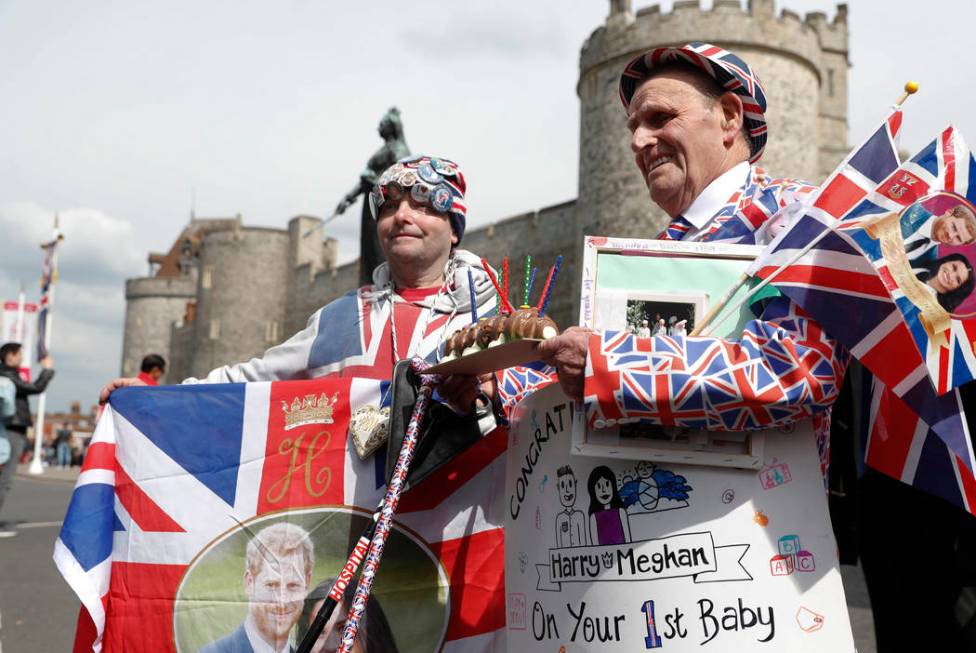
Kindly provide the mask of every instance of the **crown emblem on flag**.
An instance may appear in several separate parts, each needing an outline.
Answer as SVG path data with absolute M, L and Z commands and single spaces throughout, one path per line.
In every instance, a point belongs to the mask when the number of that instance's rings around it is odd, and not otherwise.
M 312 394 L 294 398 L 290 406 L 283 399 L 281 403 L 285 416 L 285 431 L 311 424 L 333 424 L 333 408 L 338 398 L 339 393 L 335 392 L 331 399 L 324 393 L 317 397 Z

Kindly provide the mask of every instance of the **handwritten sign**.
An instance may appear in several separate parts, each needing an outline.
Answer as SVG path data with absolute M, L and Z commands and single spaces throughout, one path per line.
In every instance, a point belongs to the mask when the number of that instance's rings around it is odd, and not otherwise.
M 763 469 L 752 470 L 676 465 L 570 455 L 574 405 L 553 385 L 522 403 L 510 429 L 506 485 L 506 608 L 508 651 L 637 651 L 661 648 L 670 651 L 855 651 L 831 528 L 814 436 L 810 424 L 800 423 L 789 433 L 767 432 Z

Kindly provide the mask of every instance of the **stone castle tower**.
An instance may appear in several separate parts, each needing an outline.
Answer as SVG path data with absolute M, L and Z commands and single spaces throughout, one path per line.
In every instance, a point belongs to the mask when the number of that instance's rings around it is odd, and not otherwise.
M 833 22 L 820 12 L 801 17 L 787 9 L 776 15 L 772 0 L 750 0 L 745 11 L 738 0 L 714 0 L 712 9 L 702 10 L 697 0 L 676 0 L 670 14 L 653 5 L 633 13 L 631 0 L 611 0 L 609 16 L 582 45 L 577 92 L 580 100 L 579 199 L 513 216 L 465 233 L 463 246 L 496 263 L 506 256 L 519 260 L 527 254 L 546 267 L 561 253 L 565 258 L 549 312 L 561 326 L 578 323 L 579 263 L 584 234 L 654 238 L 668 219 L 651 201 L 634 162 L 617 87 L 620 71 L 631 58 L 653 47 L 706 40 L 738 53 L 758 72 L 768 98 L 769 143 L 760 164 L 772 174 L 804 178 L 819 183 L 847 153 L 847 96 L 848 38 L 846 5 L 839 5 Z M 220 364 L 247 360 L 301 329 L 315 310 L 358 285 L 358 261 L 336 267 L 337 242 L 308 233 L 321 220 L 308 215 L 290 219 L 287 229 L 247 228 L 238 217 L 226 219 L 191 219 L 167 254 L 150 254 L 150 276 L 127 281 L 122 374 L 135 375 L 143 354 L 158 353 L 169 359 L 168 382 L 203 374 Z
M 656 5 L 632 13 L 630 0 L 613 0 L 607 22 L 595 30 L 582 46 L 577 90 L 580 101 L 580 146 L 577 232 L 632 237 L 652 237 L 667 224 L 667 216 L 649 201 L 648 192 L 635 164 L 617 88 L 621 71 L 632 58 L 654 47 L 682 45 L 692 41 L 707 41 L 739 54 L 757 72 L 766 91 L 768 106 L 769 143 L 759 164 L 774 175 L 797 177 L 819 183 L 847 153 L 847 94 L 848 40 L 846 5 L 839 5 L 835 19 L 829 23 L 823 13 L 812 13 L 803 18 L 788 10 L 776 16 L 773 0 L 749 0 L 748 9 L 742 10 L 740 0 L 714 0 L 712 10 L 701 10 L 698 0 L 676 0 L 670 14 L 662 14 Z

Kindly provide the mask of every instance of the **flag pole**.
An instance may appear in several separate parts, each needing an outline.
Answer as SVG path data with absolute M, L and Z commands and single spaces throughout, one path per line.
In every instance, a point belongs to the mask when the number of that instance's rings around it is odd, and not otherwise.
M 57 259 L 58 255 L 57 243 L 64 238 L 59 229 L 59 221 L 57 213 L 55 218 L 52 244 L 50 278 L 47 299 L 47 305 L 44 315 L 43 335 L 44 339 L 43 347 L 45 356 L 49 355 L 53 319 L 53 309 L 56 283 L 57 279 Z M 37 420 L 34 430 L 35 439 L 34 444 L 34 454 L 28 469 L 30 475 L 39 475 L 43 473 L 43 466 L 41 458 L 43 441 L 46 404 L 46 390 L 39 395 L 37 407 Z
M 21 282 L 18 298 L 18 306 L 16 322 L 16 338 L 18 342 L 23 342 L 25 306 L 26 301 L 24 285 L 22 281 Z
M 835 229 L 842 221 L 836 220 L 786 262 L 782 264 L 755 286 L 727 311 L 712 325 L 712 319 L 749 279 L 749 274 L 743 274 L 737 282 L 707 314 L 700 324 L 696 326 L 690 335 L 710 335 L 712 328 L 705 332 L 709 326 L 718 327 L 732 315 L 737 314 L 743 305 L 765 287 L 786 268 L 794 264 L 831 233 L 835 233 Z M 904 91 L 893 106 L 893 110 L 899 109 L 907 98 L 918 91 L 919 87 L 918 82 L 910 81 L 904 85 Z

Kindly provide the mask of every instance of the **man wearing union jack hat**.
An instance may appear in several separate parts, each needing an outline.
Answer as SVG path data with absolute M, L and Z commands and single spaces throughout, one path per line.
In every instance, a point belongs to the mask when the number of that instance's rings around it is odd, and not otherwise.
M 372 283 L 344 295 L 314 313 L 303 330 L 251 361 L 216 368 L 203 379 L 187 379 L 184 383 L 215 383 L 288 380 L 327 377 L 354 377 L 358 394 L 376 397 L 376 402 L 355 408 L 350 426 L 350 441 L 344 462 L 346 483 L 355 487 L 354 505 L 372 510 L 385 477 L 374 451 L 385 442 L 389 429 L 377 428 L 375 419 L 355 420 L 359 410 L 389 415 L 391 401 L 390 382 L 396 362 L 416 356 L 434 362 L 442 352 L 446 337 L 472 321 L 472 299 L 479 317 L 496 312 L 496 293 L 478 257 L 458 247 L 466 230 L 465 178 L 456 162 L 430 156 L 416 156 L 400 160 L 381 173 L 368 198 L 385 261 L 374 270 Z M 479 386 L 472 377 L 448 377 L 437 390 L 460 413 L 466 413 L 466 427 L 484 436 L 445 462 L 431 479 L 411 490 L 407 499 L 423 505 L 423 512 L 428 541 L 462 542 L 457 567 L 481 570 L 478 583 L 467 587 L 463 574 L 451 584 L 451 604 L 460 606 L 448 627 L 465 651 L 500 651 L 504 641 L 504 551 L 501 541 L 503 511 L 487 508 L 497 495 L 497 477 L 504 474 L 504 456 L 484 453 L 503 450 L 508 434 L 497 427 L 496 403 L 485 397 L 494 390 L 494 376 Z M 475 509 L 480 516 L 475 532 L 459 536 L 455 524 L 459 510 Z M 101 390 L 103 402 L 116 387 L 142 384 L 134 379 L 117 379 Z M 359 423 L 367 425 L 362 433 L 356 429 Z M 468 537 L 477 537 L 477 547 Z
M 373 284 L 351 291 L 313 314 L 304 330 L 252 361 L 216 368 L 200 381 L 213 383 L 279 380 L 337 375 L 389 379 L 395 362 L 417 356 L 434 361 L 446 336 L 471 321 L 471 296 L 480 316 L 494 311 L 496 299 L 493 287 L 477 256 L 457 247 L 463 237 L 466 221 L 465 178 L 458 165 L 448 159 L 422 155 L 402 158 L 384 171 L 368 196 L 380 245 L 387 260 L 373 271 Z M 449 383 L 445 393 L 461 408 L 470 406 L 479 394 L 471 383 Z M 104 402 L 116 387 L 142 384 L 136 379 L 115 379 L 104 388 L 99 399 Z M 361 317 L 369 314 L 369 330 Z M 469 291 L 469 277 L 474 283 L 474 293 Z
M 817 433 L 822 466 L 826 473 L 829 409 L 838 394 L 849 356 L 835 341 L 785 297 L 774 297 L 759 308 L 757 319 L 747 324 L 739 342 L 698 338 L 662 334 L 645 337 L 573 328 L 539 346 L 546 361 L 556 366 L 561 384 L 570 396 L 585 399 L 589 422 L 597 427 L 642 420 L 668 425 L 727 430 L 758 429 L 812 416 Z M 803 199 L 814 187 L 790 178 L 775 179 L 756 166 L 767 144 L 766 95 L 756 73 L 738 56 L 712 44 L 692 43 L 679 47 L 656 48 L 631 60 L 622 71 L 619 88 L 631 135 L 631 148 L 652 200 L 672 218 L 661 239 L 756 244 L 757 230 L 783 208 Z M 651 398 L 638 394 L 649 388 L 659 389 Z

